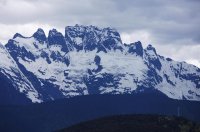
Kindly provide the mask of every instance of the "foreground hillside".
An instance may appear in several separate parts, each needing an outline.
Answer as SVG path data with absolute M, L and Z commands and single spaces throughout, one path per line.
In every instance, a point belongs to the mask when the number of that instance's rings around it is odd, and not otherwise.
M 183 118 L 170 116 L 152 115 L 119 115 L 121 116 L 116 116 L 106 117 L 89 121 L 85 122 L 60 130 L 58 131 L 61 132 L 199 132 L 200 130 L 200 125 L 190 121 Z
M 72 98 L 53 101 L 48 102 L 44 103 L 27 105 L 21 106 L 0 106 L 0 132 L 11 132 L 15 131 L 24 132 L 46 132 L 58 130 L 85 121 L 103 117 L 107 116 L 129 114 L 148 114 L 171 115 L 179 115 L 183 117 L 193 121 L 200 122 L 200 101 L 177 100 L 173 100 L 161 93 L 150 93 L 140 93 L 133 95 L 96 95 L 80 96 Z

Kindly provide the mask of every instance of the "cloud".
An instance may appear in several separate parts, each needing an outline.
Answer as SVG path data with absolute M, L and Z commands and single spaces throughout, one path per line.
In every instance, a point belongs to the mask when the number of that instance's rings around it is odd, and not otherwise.
M 200 55 L 199 53 L 200 49 L 200 45 L 188 45 L 180 46 L 182 45 L 177 46 L 169 45 L 153 45 L 156 47 L 157 51 L 159 54 L 164 56 L 167 57 L 173 58 L 175 60 L 180 61 L 184 61 L 188 63 L 193 64 L 199 67 L 200 67 L 200 59 L 199 61 Z
M 127 43 L 140 40 L 146 45 L 149 43 L 153 44 L 161 55 L 166 55 L 175 59 L 176 60 L 190 60 L 189 63 L 199 62 L 199 59 L 196 54 L 196 49 L 200 50 L 199 48 L 200 42 L 200 31 L 199 33 L 200 25 L 200 0 L 169 0 L 165 1 L 157 0 L 115 0 L 107 0 L 103 1 L 97 0 L 47 0 L 44 1 L 40 0 L 0 0 L 0 30 L 1 28 L 0 37 L 0 41 L 6 42 L 10 38 L 17 32 L 19 32 L 28 36 L 32 35 L 35 30 L 39 27 L 43 27 L 47 33 L 50 28 L 56 28 L 64 32 L 64 27 L 68 25 L 82 24 L 85 25 L 95 25 L 101 27 L 112 27 L 117 29 L 121 34 L 123 41 Z M 192 52 L 186 56 L 185 53 L 188 49 Z
M 194 65 L 198 67 L 200 67 L 200 61 L 199 61 L 195 59 L 189 59 L 191 60 L 186 60 L 186 62 Z
M 45 33 L 48 34 L 49 30 L 53 28 L 53 26 L 51 25 L 46 24 L 34 23 L 22 24 L 24 25 L 18 24 L 11 25 L 1 24 L 0 22 L 0 28 L 1 30 L 0 35 L 0 39 L 3 44 L 6 44 L 10 38 L 11 39 L 14 35 L 15 33 L 19 33 L 25 36 L 25 37 L 29 37 L 32 36 L 35 31 L 37 31 L 38 27 L 42 27 L 40 28 L 44 29 Z M 57 28 L 58 31 L 64 33 L 64 28 Z
M 129 44 L 134 42 L 141 41 L 143 45 L 143 47 L 146 47 L 147 45 L 152 43 L 153 41 L 153 39 L 150 33 L 145 31 L 146 30 L 137 30 L 135 31 L 130 33 L 122 32 L 121 35 L 121 39 L 122 39 L 124 43 Z

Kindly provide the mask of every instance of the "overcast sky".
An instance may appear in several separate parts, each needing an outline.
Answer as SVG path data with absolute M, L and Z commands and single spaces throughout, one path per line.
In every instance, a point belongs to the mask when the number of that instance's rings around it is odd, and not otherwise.
M 44 29 L 47 34 L 49 29 L 55 28 L 64 33 L 65 26 L 78 24 L 87 25 L 94 25 L 100 27 L 112 27 L 116 29 L 120 32 L 123 42 L 128 43 L 134 42 L 140 40 L 145 48 L 148 44 L 152 44 L 160 55 L 166 56 L 178 61 L 185 61 L 194 64 L 200 68 L 200 0 L 103 0 L 30 0 L 0 0 L 0 42 L 4 44 L 6 43 L 8 39 L 12 38 L 15 33 L 18 32 L 25 36 L 30 36 L 40 27 Z

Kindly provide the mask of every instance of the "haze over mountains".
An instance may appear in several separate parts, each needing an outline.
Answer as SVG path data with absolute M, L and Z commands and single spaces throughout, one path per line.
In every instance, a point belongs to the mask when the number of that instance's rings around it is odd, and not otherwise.
M 0 81 L 2 85 L 0 89 L 2 95 L 0 96 L 1 104 L 15 104 L 38 103 L 57 99 L 66 98 L 82 95 L 101 94 L 130 94 L 154 90 L 162 93 L 173 99 L 186 100 L 200 100 L 200 69 L 193 65 L 182 62 L 175 61 L 157 54 L 156 50 L 151 44 L 144 48 L 140 42 L 137 42 L 129 44 L 123 44 L 120 35 L 115 29 L 109 28 L 105 28 L 101 29 L 94 26 L 88 26 L 76 25 L 74 26 L 66 26 L 64 35 L 55 29 L 50 30 L 48 35 L 45 35 L 44 31 L 40 28 L 30 37 L 26 37 L 18 33 L 15 34 L 13 38 L 9 40 L 5 46 L 1 45 L 0 48 Z

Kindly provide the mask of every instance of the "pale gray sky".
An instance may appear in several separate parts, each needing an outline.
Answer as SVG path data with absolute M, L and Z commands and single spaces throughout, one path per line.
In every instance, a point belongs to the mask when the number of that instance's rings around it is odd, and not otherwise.
M 117 29 L 121 34 L 122 39 L 124 43 L 131 43 L 140 40 L 143 44 L 144 47 L 151 43 L 157 50 L 158 54 L 180 61 L 185 61 L 200 67 L 200 12 L 200 0 L 122 0 L 57 0 L 0 0 L 0 41 L 4 44 L 17 32 L 18 32 L 26 36 L 30 36 L 40 27 L 44 29 L 47 34 L 49 29 L 55 28 L 64 33 L 65 26 L 78 24 L 87 25 L 93 25 L 101 27 L 112 27 Z

